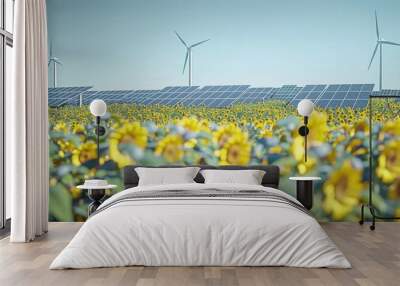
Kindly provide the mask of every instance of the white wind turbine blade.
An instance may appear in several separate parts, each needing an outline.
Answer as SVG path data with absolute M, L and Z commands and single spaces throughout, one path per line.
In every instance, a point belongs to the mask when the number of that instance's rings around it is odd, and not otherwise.
M 379 30 L 378 22 L 377 13 L 375 9 L 375 13 L 376 27 L 376 32 L 377 38 L 379 41 L 380 37 Z
M 379 44 L 378 42 L 376 45 L 372 56 L 368 67 L 368 71 L 370 68 L 372 63 L 377 51 Z
M 393 42 L 389 41 L 381 41 L 381 43 L 391 45 L 400 46 L 400 43 Z
M 52 59 L 52 43 L 50 43 L 50 47 L 49 50 L 50 54 L 49 55 L 48 66 L 50 66 Z
M 62 62 L 57 59 L 54 59 L 54 62 L 62 66 L 64 64 Z
M 188 60 L 189 54 L 189 50 L 187 50 L 185 59 L 182 73 L 186 72 L 185 71 L 186 65 Z
M 204 40 L 194 44 L 190 46 L 191 48 L 202 44 L 210 40 L 211 39 L 206 39 L 208 40 Z
M 186 43 L 179 34 L 175 31 L 174 31 L 179 40 L 181 41 L 184 46 L 188 48 L 188 45 Z

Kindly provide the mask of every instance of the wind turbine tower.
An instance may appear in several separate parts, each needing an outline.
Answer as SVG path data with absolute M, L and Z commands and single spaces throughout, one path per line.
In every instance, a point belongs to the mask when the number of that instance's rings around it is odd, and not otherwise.
M 52 45 L 50 45 L 50 57 L 48 62 L 48 66 L 49 68 L 52 62 L 53 64 L 53 87 L 56 88 L 57 86 L 57 65 L 58 65 L 62 66 L 62 62 L 57 57 L 53 56 Z
M 188 61 L 189 63 L 189 68 L 188 66 L 189 71 L 188 72 L 189 76 L 188 83 L 189 86 L 192 86 L 192 48 L 193 48 L 202 44 L 210 40 L 211 39 L 204 40 L 196 43 L 189 46 L 177 32 L 175 30 L 175 33 L 178 38 L 185 47 L 186 49 L 186 54 L 183 68 L 183 72 L 184 74 L 185 70 L 186 67 Z
M 382 67 L 383 49 L 383 45 L 389 45 L 400 46 L 400 44 L 395 42 L 387 41 L 382 38 L 381 39 L 379 28 L 377 14 L 375 10 L 375 16 L 376 32 L 377 40 L 376 45 L 371 58 L 368 68 L 368 71 L 370 68 L 372 63 L 378 49 L 379 47 L 379 54 L 380 58 L 379 67 L 379 91 L 383 90 L 382 89 Z

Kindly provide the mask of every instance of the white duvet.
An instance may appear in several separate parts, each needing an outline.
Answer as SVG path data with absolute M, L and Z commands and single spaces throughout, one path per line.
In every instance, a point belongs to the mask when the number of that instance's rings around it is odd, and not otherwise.
M 193 190 L 204 191 L 211 189 L 224 191 L 241 190 L 259 190 L 284 196 L 295 202 L 294 198 L 276 189 L 253 185 L 213 184 L 181 184 L 174 185 L 135 187 L 116 194 L 99 207 L 104 209 L 89 219 L 66 247 L 51 264 L 49 269 L 105 267 L 136 265 L 155 266 L 279 266 L 351 268 L 350 264 L 314 218 L 290 205 L 254 198 L 173 198 L 158 198 L 118 202 L 113 205 L 116 200 L 133 192 L 180 190 Z

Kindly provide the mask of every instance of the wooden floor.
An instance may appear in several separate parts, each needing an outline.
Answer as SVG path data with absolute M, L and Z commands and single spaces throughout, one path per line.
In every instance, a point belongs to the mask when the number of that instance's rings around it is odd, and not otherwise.
M 371 232 L 367 225 L 361 226 L 355 223 L 332 223 L 322 224 L 324 228 L 351 262 L 354 268 L 348 270 L 332 269 L 311 269 L 280 267 L 133 267 L 78 270 L 48 270 L 48 266 L 81 226 L 79 223 L 50 223 L 49 234 L 29 244 L 10 244 L 7 237 L 0 241 L 0 286 L 35 285 L 66 285 L 70 286 L 81 285 L 138 285 L 142 286 L 165 285 L 169 286 L 190 285 L 252 285 L 258 286 L 265 285 L 378 285 L 386 286 L 400 285 L 400 223 L 392 223 L 378 223 L 375 232 Z

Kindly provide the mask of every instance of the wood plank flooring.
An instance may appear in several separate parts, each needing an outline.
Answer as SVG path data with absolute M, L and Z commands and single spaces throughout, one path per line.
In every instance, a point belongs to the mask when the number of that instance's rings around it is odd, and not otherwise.
M 49 264 L 68 242 L 80 227 L 81 223 L 50 223 L 49 233 L 43 237 L 29 244 L 10 244 L 8 238 L 0 240 L 0 286 L 7 286 L 27 285 L 31 286 L 40 285 L 66 285 L 70 286 L 81 285 L 87 286 L 92 285 L 178 286 L 185 285 L 213 286 L 217 285 L 236 286 L 293 285 L 349 285 L 359 285 L 363 286 L 378 285 L 386 286 L 400 285 L 400 223 L 392 222 L 378 223 L 374 233 L 369 230 L 368 225 L 360 226 L 355 223 L 326 223 L 322 225 L 332 239 L 344 253 L 352 264 L 353 268 L 348 270 L 336 269 L 312 269 L 281 267 L 133 267 L 78 270 L 48 270 Z

